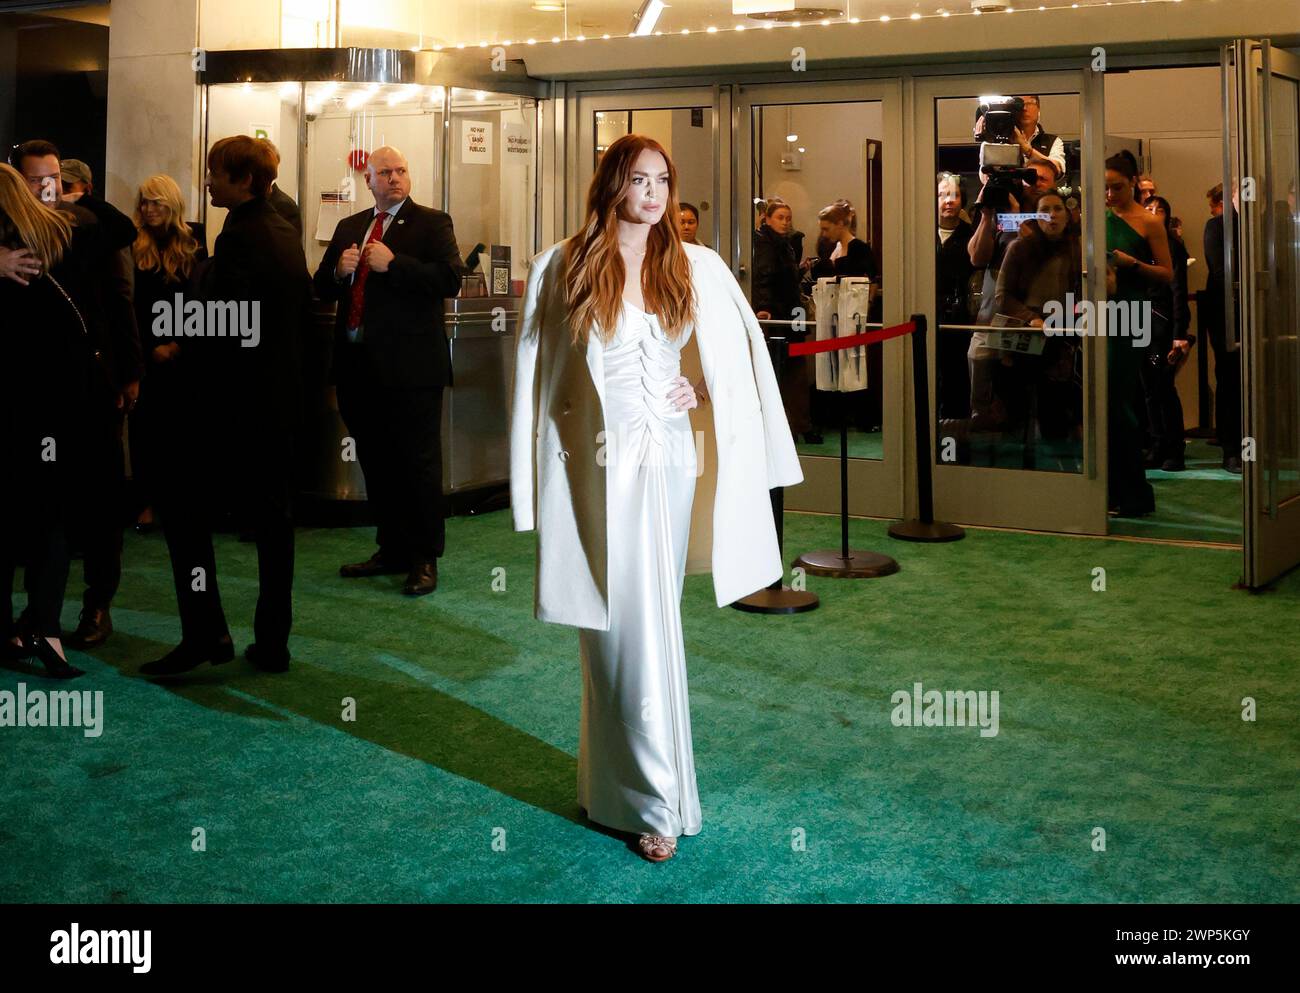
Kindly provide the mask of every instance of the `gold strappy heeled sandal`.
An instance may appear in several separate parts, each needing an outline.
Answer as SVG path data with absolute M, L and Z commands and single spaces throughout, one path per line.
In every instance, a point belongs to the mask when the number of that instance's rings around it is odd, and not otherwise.
M 662 862 L 674 857 L 678 840 L 674 837 L 669 837 L 646 833 L 642 833 L 639 838 L 638 844 L 642 856 L 652 862 Z

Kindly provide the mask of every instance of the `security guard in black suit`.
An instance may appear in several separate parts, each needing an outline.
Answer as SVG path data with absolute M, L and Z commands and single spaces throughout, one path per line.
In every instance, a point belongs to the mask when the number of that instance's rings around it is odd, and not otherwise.
M 393 147 L 380 147 L 370 155 L 366 176 L 376 206 L 341 220 L 313 280 L 320 298 L 338 302 L 333 366 L 340 412 L 355 443 L 377 525 L 377 550 L 367 561 L 341 567 L 340 574 L 349 578 L 406 572 L 405 595 L 431 594 L 437 585 L 436 561 L 445 545 L 440 443 L 442 390 L 453 383 L 450 348 L 444 325 L 444 299 L 459 294 L 463 271 L 450 215 L 410 200 L 411 182 L 405 157 Z

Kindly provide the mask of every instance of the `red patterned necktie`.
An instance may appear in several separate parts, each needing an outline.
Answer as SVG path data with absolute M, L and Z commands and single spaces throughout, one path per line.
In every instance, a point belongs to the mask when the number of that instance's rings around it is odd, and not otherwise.
M 348 323 L 348 330 L 359 328 L 364 312 L 364 291 L 370 268 L 363 247 L 361 260 L 357 267 L 351 293 Z M 377 215 L 368 239 L 366 245 L 381 242 L 384 229 L 384 221 L 388 214 L 382 213 Z

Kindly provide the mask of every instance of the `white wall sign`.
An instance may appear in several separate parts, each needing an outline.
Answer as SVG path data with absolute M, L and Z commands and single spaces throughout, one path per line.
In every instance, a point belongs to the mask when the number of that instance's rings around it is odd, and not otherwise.
M 487 122 L 464 120 L 462 124 L 462 164 L 482 164 L 489 165 L 493 162 L 492 139 L 493 123 Z
M 517 123 L 505 123 L 502 127 L 502 135 L 503 161 L 510 160 L 517 157 L 520 161 L 526 161 L 531 153 L 532 142 L 525 125 Z

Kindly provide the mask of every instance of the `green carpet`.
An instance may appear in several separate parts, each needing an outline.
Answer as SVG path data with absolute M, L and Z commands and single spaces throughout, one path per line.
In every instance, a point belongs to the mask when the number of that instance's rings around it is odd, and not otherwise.
M 1148 469 L 1146 476 L 1155 491 L 1156 513 L 1141 518 L 1111 519 L 1110 533 L 1133 536 L 1240 544 L 1243 539 L 1242 503 L 1242 477 L 1222 469 L 1222 450 L 1201 439 L 1189 439 L 1185 451 L 1186 471 L 1174 473 Z
M 849 458 L 883 460 L 883 436 L 880 431 L 868 432 L 854 429 L 847 433 L 847 450 Z M 796 451 L 802 455 L 812 455 L 838 458 L 840 454 L 840 434 L 838 426 L 820 428 L 823 439 L 822 444 L 813 444 L 804 440 L 802 435 L 796 443 Z
M 973 530 L 955 545 L 914 545 L 888 540 L 883 522 L 852 521 L 852 545 L 897 556 L 903 571 L 876 581 L 808 580 L 823 606 L 799 617 L 762 617 L 714 607 L 709 576 L 687 578 L 684 617 L 703 834 L 682 840 L 677 858 L 664 865 L 645 864 L 622 837 L 585 824 L 574 802 L 580 689 L 576 632 L 533 621 L 533 534 L 514 534 L 505 512 L 450 521 L 438 593 L 414 603 L 396 594 L 401 577 L 341 581 L 335 568 L 370 552 L 368 530 L 300 531 L 293 671 L 280 677 L 256 673 L 242 659 L 167 688 L 137 677 L 135 669 L 178 636 L 162 538 L 129 534 L 115 634 L 74 687 L 104 690 L 105 729 L 95 740 L 72 728 L 1 728 L 5 814 L 0 823 L 0 897 L 7 901 L 1164 901 L 1295 902 L 1300 896 L 1295 817 L 1300 746 L 1295 635 L 1300 575 L 1259 596 L 1232 590 L 1240 556 L 1225 551 Z M 1000 733 L 985 739 L 973 727 L 893 727 L 890 696 L 919 680 L 927 689 L 1000 691 Z M 256 575 L 253 548 L 224 537 L 217 553 L 236 643 L 247 643 Z M 836 518 L 790 514 L 785 525 L 788 557 L 838 541 Z M 36 676 L 0 669 L 0 691 L 52 686 Z M 1241 699 L 1258 700 L 1258 720 L 1242 722 Z M 1107 569 L 1107 591 L 1092 592 L 1094 568 Z M 356 722 L 340 720 L 344 698 L 356 699 Z M 206 852 L 191 851 L 193 828 L 206 830 Z M 1106 830 L 1106 851 L 1091 847 L 1096 827 Z M 505 569 L 506 591 L 492 591 L 496 570 Z

